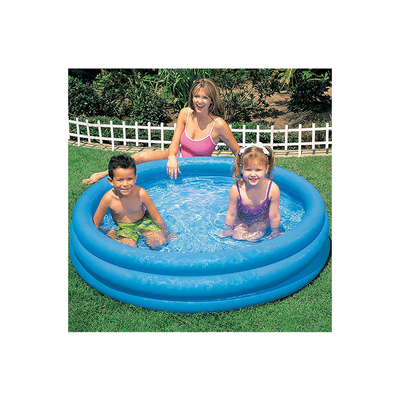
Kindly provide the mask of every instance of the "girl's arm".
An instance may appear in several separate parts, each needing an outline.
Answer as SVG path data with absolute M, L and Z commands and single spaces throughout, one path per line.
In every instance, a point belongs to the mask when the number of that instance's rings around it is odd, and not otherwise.
M 224 237 L 231 236 L 232 234 L 233 228 L 237 218 L 237 207 L 238 191 L 236 185 L 233 185 L 230 191 L 229 198 L 229 202 L 228 209 L 225 221 L 225 226 L 224 230 L 220 232 L 219 237 Z
M 236 155 L 237 151 L 239 150 L 239 146 L 235 138 L 234 137 L 232 132 L 228 125 L 223 119 L 219 119 L 217 122 L 216 126 L 218 135 L 218 138 L 227 145 L 234 155 Z
M 110 197 L 108 191 L 103 197 L 99 204 L 99 205 L 94 215 L 93 220 L 94 223 L 96 227 L 100 230 L 100 226 L 104 217 L 106 213 L 109 208 L 110 202 Z
M 281 235 L 279 231 L 281 217 L 280 216 L 279 210 L 280 192 L 279 187 L 274 183 L 272 183 L 270 204 L 269 213 L 269 217 L 270 225 L 272 232 L 268 238 L 271 239 Z
M 178 117 L 177 123 L 171 143 L 168 149 L 168 153 L 167 172 L 171 178 L 177 178 L 178 172 L 181 173 L 178 166 L 177 157 L 176 157 L 179 149 L 181 136 L 185 127 L 188 112 L 190 111 L 188 107 L 181 110 Z

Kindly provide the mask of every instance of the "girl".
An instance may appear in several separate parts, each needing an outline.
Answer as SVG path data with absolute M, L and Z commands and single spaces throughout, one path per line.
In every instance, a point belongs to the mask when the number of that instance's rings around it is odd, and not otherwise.
M 219 91 L 213 80 L 206 78 L 202 78 L 194 82 L 189 93 L 188 106 L 180 111 L 176 127 L 171 144 L 167 150 L 160 150 L 149 152 L 138 152 L 132 156 L 137 164 L 155 160 L 168 159 L 167 166 L 167 172 L 171 178 L 176 178 L 180 172 L 178 164 L 178 157 L 185 157 L 211 156 L 215 148 L 219 141 L 224 142 L 235 155 L 239 149 L 239 147 L 229 127 L 223 118 L 225 117 L 225 111 L 219 96 Z M 106 171 L 92 174 L 90 178 L 82 180 L 82 183 L 91 184 L 108 175 Z
M 273 175 L 274 159 L 274 155 L 272 149 L 266 146 L 259 144 L 255 145 L 253 144 L 240 150 L 236 156 L 234 166 L 233 177 L 236 182 L 230 190 L 228 211 L 226 216 L 225 229 L 220 233 L 219 237 L 226 237 L 230 236 L 237 240 L 241 240 L 256 241 L 265 235 L 268 226 L 271 227 L 272 232 L 267 239 L 272 239 L 282 234 L 279 232 L 280 220 L 279 205 L 280 195 L 280 191 L 278 187 L 271 179 Z

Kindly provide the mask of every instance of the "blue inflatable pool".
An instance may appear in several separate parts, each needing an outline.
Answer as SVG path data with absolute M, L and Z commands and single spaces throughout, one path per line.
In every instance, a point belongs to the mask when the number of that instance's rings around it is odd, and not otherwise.
M 89 284 L 102 293 L 118 300 L 151 309 L 187 313 L 224 311 L 268 302 L 290 295 L 303 287 L 317 276 L 326 263 L 330 249 L 328 216 L 321 196 L 311 184 L 296 174 L 275 166 L 274 180 L 281 189 L 301 199 L 304 205 L 305 213 L 298 225 L 278 238 L 263 241 L 241 249 L 236 255 L 233 251 L 217 251 L 205 253 L 178 253 L 160 252 L 126 246 L 107 237 L 94 226 L 92 218 L 103 195 L 110 187 L 106 177 L 85 191 L 74 208 L 70 231 L 70 254 L 72 262 L 79 275 Z M 216 175 L 231 176 L 232 158 L 202 157 L 179 160 L 182 176 Z M 169 179 L 166 174 L 166 161 L 158 161 L 139 165 L 138 170 L 138 185 L 146 186 L 142 183 L 155 176 L 164 176 Z

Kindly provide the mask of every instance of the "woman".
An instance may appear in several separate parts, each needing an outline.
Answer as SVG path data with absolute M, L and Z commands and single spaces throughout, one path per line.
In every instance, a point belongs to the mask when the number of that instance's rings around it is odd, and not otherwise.
M 202 78 L 193 83 L 189 96 L 189 106 L 180 111 L 171 144 L 167 150 L 159 150 L 151 152 L 138 152 L 132 156 L 137 164 L 155 160 L 168 159 L 167 166 L 167 172 L 171 178 L 176 178 L 179 172 L 178 158 L 183 157 L 211 156 L 217 144 L 221 141 L 226 144 L 235 156 L 239 149 L 238 145 L 229 127 L 225 121 L 225 112 L 219 95 L 219 91 L 213 80 L 206 78 Z M 91 184 L 106 176 L 109 172 L 106 171 L 92 174 L 90 178 L 82 180 L 83 184 Z

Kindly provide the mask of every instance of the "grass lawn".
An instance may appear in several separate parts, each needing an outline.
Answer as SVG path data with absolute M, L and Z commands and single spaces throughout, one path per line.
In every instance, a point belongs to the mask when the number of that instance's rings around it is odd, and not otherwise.
M 210 313 L 184 314 L 150 310 L 120 302 L 102 294 L 82 280 L 68 257 L 68 326 L 70 332 L 225 332 L 332 332 L 332 266 L 330 256 L 325 266 L 319 275 L 301 290 L 285 298 L 269 303 L 231 311 Z M 82 179 L 89 177 L 93 172 L 106 170 L 109 159 L 115 152 L 73 146 L 69 145 L 68 218 L 70 223 L 74 206 L 87 187 L 81 184 Z M 332 220 L 332 156 L 322 156 L 321 157 L 285 158 L 276 158 L 276 165 L 292 171 L 305 178 L 317 188 L 325 203 L 331 226 Z M 332 238 L 330 226 L 329 236 Z

